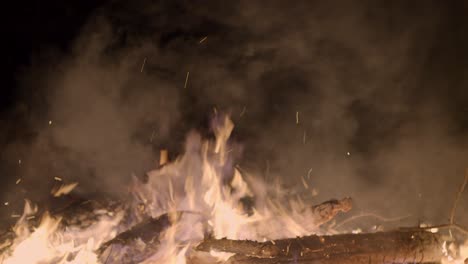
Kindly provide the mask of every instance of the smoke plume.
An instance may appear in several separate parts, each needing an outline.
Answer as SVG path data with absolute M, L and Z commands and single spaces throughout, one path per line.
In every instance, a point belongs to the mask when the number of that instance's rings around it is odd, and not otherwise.
M 4 199 L 16 199 L 23 196 L 43 199 L 56 177 L 79 182 L 78 193 L 84 195 L 99 193 L 122 194 L 132 174 L 139 177 L 157 166 L 159 149 L 166 147 L 173 156 L 181 152 L 186 134 L 193 129 L 209 136 L 209 119 L 218 112 L 230 113 L 235 125 L 233 140 L 238 165 L 258 177 L 277 178 L 291 189 L 292 195 L 317 192 L 316 201 L 350 195 L 358 206 L 354 213 L 371 212 L 387 217 L 411 215 L 407 223 L 415 225 L 417 221 L 446 222 L 457 189 L 463 179 L 468 155 L 467 118 L 466 63 L 456 59 L 468 55 L 465 48 L 468 40 L 460 36 L 459 6 L 433 1 L 394 1 L 387 3 L 371 1 L 333 3 L 329 1 L 272 1 L 265 3 L 246 1 L 225 2 L 155 1 L 111 1 L 98 9 L 76 38 L 70 53 L 37 56 L 33 64 L 22 74 L 22 85 L 33 91 L 15 111 L 22 117 L 22 123 L 10 125 L 12 131 L 26 130 L 12 137 L 5 136 L 2 160 L 8 161 L 4 171 L 9 174 L 8 190 L 24 188 L 25 193 L 7 192 Z M 460 222 L 468 217 L 467 192 L 462 197 L 457 216 Z M 15 185 L 19 177 L 24 182 Z

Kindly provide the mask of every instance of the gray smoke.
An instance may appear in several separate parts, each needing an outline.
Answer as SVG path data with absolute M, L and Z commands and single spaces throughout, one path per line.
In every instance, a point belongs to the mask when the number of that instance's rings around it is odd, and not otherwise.
M 41 60 L 24 77 L 26 85 L 37 85 L 44 99 L 43 106 L 29 114 L 34 135 L 27 143 L 10 142 L 5 149 L 5 157 L 23 157 L 21 173 L 25 183 L 47 191 L 54 176 L 80 181 L 79 193 L 122 193 L 132 173 L 138 176 L 155 167 L 159 148 L 168 148 L 175 154 L 180 151 L 185 135 L 192 129 L 208 132 L 210 118 L 216 110 L 230 113 L 236 125 L 233 137 L 240 166 L 262 177 L 280 177 L 283 183 L 298 192 L 312 192 L 303 188 L 301 178 L 319 191 L 316 201 L 350 195 L 356 200 L 355 213 L 370 212 L 392 217 L 410 214 L 409 225 L 419 221 L 446 222 L 456 191 L 462 180 L 468 157 L 467 121 L 459 111 L 466 111 L 466 92 L 460 92 L 467 79 L 452 61 L 458 47 L 444 44 L 458 41 L 447 30 L 452 29 L 451 14 L 456 8 L 429 1 L 419 2 L 393 1 L 389 3 L 370 1 L 334 3 L 327 1 L 271 1 L 267 4 L 249 1 L 227 2 L 205 1 L 201 3 L 186 1 L 114 1 L 102 7 L 86 25 L 78 37 L 71 54 L 64 54 L 53 60 Z M 457 219 L 467 221 L 466 192 L 461 199 Z

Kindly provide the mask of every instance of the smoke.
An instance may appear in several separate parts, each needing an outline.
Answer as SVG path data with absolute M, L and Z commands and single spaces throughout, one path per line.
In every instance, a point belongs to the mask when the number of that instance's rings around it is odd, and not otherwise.
M 467 93 L 461 90 L 466 80 L 454 59 L 467 41 L 457 37 L 454 16 L 458 7 L 445 5 L 439 2 L 417 2 L 395 1 L 388 3 L 365 1 L 336 4 L 326 1 L 271 2 L 267 5 L 248 1 L 229 2 L 141 1 L 113 1 L 103 6 L 83 28 L 69 54 L 51 55 L 53 59 L 40 58 L 23 76 L 23 85 L 35 88 L 38 99 L 29 103 L 23 112 L 29 135 L 6 141 L 3 158 L 9 162 L 8 172 L 19 177 L 11 177 L 8 188 L 20 188 L 13 183 L 21 176 L 27 196 L 47 191 L 56 177 L 79 182 L 78 192 L 85 196 L 94 193 L 122 194 L 131 175 L 140 176 L 156 166 L 159 148 L 169 148 L 175 154 L 181 150 L 185 136 L 192 128 L 207 134 L 210 118 L 217 110 L 230 113 L 236 125 L 233 136 L 239 165 L 261 177 L 278 178 L 297 192 L 312 192 L 301 185 L 303 180 L 319 191 L 316 201 L 350 195 L 356 200 L 355 213 L 372 212 L 389 217 L 411 214 L 410 224 L 419 221 L 445 222 L 448 215 L 454 195 L 462 180 L 468 157 L 465 114 Z M 460 205 L 458 218 L 466 220 L 468 204 Z M 16 163 L 22 158 L 21 169 Z

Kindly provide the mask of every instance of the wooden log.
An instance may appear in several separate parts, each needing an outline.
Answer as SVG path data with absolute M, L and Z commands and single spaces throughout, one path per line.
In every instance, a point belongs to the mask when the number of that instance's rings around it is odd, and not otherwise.
M 328 259 L 322 259 L 316 260 L 304 258 L 286 259 L 266 259 L 260 258 L 248 257 L 241 255 L 240 256 L 236 255 L 224 263 L 227 264 L 283 264 L 290 263 L 313 264 L 441 264 L 441 261 L 433 262 L 422 262 L 409 260 L 406 262 L 394 262 L 390 260 L 377 259 L 370 256 L 350 256 L 336 257 Z M 196 263 L 199 264 L 206 264 L 204 263 Z
M 150 218 L 136 225 L 132 228 L 119 234 L 113 239 L 103 244 L 99 250 L 100 253 L 113 244 L 125 244 L 132 240 L 139 238 L 144 242 L 155 240 L 159 234 L 176 221 L 184 214 L 200 214 L 200 213 L 188 211 L 178 211 L 171 214 L 164 214 L 157 218 Z M 314 219 L 310 220 L 316 222 L 318 226 L 330 220 L 340 212 L 344 211 L 345 212 L 351 209 L 352 204 L 350 198 L 346 198 L 339 200 L 330 200 L 317 205 L 312 206 Z
M 121 233 L 114 238 L 104 243 L 97 251 L 98 255 L 102 258 L 111 254 L 107 249 L 114 245 L 119 246 L 128 246 L 132 247 L 132 243 L 138 239 L 148 245 L 147 250 L 157 250 L 159 243 L 159 237 L 162 232 L 184 214 L 201 214 L 196 212 L 180 211 L 170 215 L 164 214 L 157 218 L 150 218 Z M 62 217 L 61 228 L 68 226 L 73 226 L 86 227 L 98 220 L 99 216 L 96 212 L 99 211 L 111 211 L 109 212 L 124 210 L 128 209 L 125 203 L 105 200 L 101 201 L 93 200 L 76 200 L 57 210 L 53 210 L 52 215 L 57 215 Z M 350 198 L 345 198 L 340 200 L 330 200 L 317 205 L 312 206 L 311 222 L 316 223 L 318 226 L 330 220 L 340 212 L 345 212 L 351 209 L 352 204 Z M 7 250 L 15 236 L 12 231 L 4 232 L 0 237 L 0 254 L 5 250 Z M 31 221 L 31 226 L 37 226 L 36 218 Z M 207 221 L 206 219 L 201 221 Z
M 172 222 L 176 220 L 176 218 L 180 217 L 180 213 L 177 213 L 177 215 L 172 216 L 168 214 L 164 214 L 157 218 L 150 218 L 142 222 L 128 230 L 121 233 L 114 238 L 102 244 L 97 251 L 100 256 L 108 247 L 112 245 L 119 244 L 124 245 L 130 243 L 134 240 L 139 238 L 145 243 L 156 242 L 161 232 L 171 225 Z
M 159 239 L 162 232 L 167 229 L 170 225 L 180 217 L 182 213 L 178 212 L 174 214 L 164 214 L 157 218 L 150 218 L 145 220 L 128 230 L 121 233 L 114 238 L 101 245 L 96 252 L 100 260 L 105 263 L 112 263 L 129 264 L 142 262 L 155 253 L 160 245 Z M 137 241 L 140 241 L 144 243 L 144 247 L 139 247 Z M 119 253 L 124 248 L 124 254 Z M 116 247 L 116 251 L 112 249 Z
M 256 264 L 285 263 L 320 263 L 329 264 L 338 263 L 343 264 L 376 263 L 439 263 L 442 257 L 441 245 L 442 241 L 440 235 L 427 232 L 422 229 L 403 229 L 395 231 L 366 234 L 347 234 L 328 236 L 311 236 L 263 242 L 207 238 L 193 250 L 200 252 L 208 252 L 212 250 L 237 254 L 230 259 L 227 263 L 252 263 Z M 155 219 L 147 219 L 102 245 L 97 252 L 101 259 L 107 259 L 109 255 L 114 255 L 108 247 L 117 246 L 115 250 L 123 246 L 132 245 L 137 239 L 142 241 L 148 246 L 145 252 L 138 252 L 143 260 L 146 254 L 150 255 L 156 251 L 159 246 L 159 235 L 168 227 L 180 218 L 182 214 L 195 212 L 178 212 L 172 215 L 165 214 Z M 66 210 L 58 210 L 54 213 L 64 216 L 64 225 L 87 225 L 83 223 L 95 221 L 94 217 L 87 218 L 76 223 L 72 219 L 78 215 L 95 215 L 95 208 L 123 208 L 119 206 L 111 206 L 107 203 L 89 202 L 78 202 L 66 207 Z M 342 200 L 332 200 L 312 207 L 317 216 L 318 222 L 322 223 L 332 218 L 339 212 L 349 210 L 351 201 L 346 198 Z M 10 234 L 3 234 L 8 241 L 14 237 Z M 120 259 L 120 263 L 133 263 L 134 259 L 127 262 Z M 5 244 L 3 249 L 9 248 L 9 244 Z
M 312 206 L 313 219 L 314 223 L 317 227 L 332 220 L 339 212 L 347 212 L 352 209 L 352 200 L 350 197 L 346 197 L 337 201 L 336 199 L 326 201 L 320 204 Z
M 421 230 L 407 231 L 396 230 L 398 231 L 356 234 L 345 234 L 326 236 L 310 236 L 264 242 L 230 240 L 226 239 L 207 239 L 197 246 L 196 250 L 208 252 L 212 250 L 226 252 L 237 254 L 230 259 L 228 263 L 244 263 L 265 264 L 274 263 L 347 264 L 356 264 L 417 263 L 439 263 L 442 258 L 442 239 L 440 235 Z

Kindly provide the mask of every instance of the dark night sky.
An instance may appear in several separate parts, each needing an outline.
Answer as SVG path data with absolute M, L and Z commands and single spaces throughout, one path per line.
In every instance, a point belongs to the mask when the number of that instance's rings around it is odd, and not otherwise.
M 313 167 L 312 184 L 320 190 L 319 199 L 350 195 L 358 199 L 358 210 L 391 210 L 397 215 L 413 212 L 417 219 L 441 220 L 468 164 L 468 3 L 464 1 L 358 1 L 353 4 L 337 1 L 273 1 L 267 6 L 249 1 L 221 4 L 216 1 L 203 1 L 197 4 L 186 1 L 35 1 L 13 4 L 4 10 L 2 50 L 2 86 L 0 101 L 0 142 L 2 150 L 0 171 L 3 182 L 4 199 L 16 200 L 17 207 L 25 196 L 38 201 L 45 199 L 42 193 L 49 188 L 52 174 L 84 182 L 80 191 L 83 196 L 104 189 L 111 194 L 133 173 L 140 175 L 150 168 L 159 148 L 167 147 L 174 153 L 180 152 L 185 135 L 190 129 L 207 130 L 213 107 L 232 114 L 236 127 L 233 143 L 238 147 L 237 162 L 258 174 L 289 175 L 284 180 L 293 187 Z M 187 70 L 191 72 L 189 86 L 184 91 L 183 86 Z M 14 183 L 19 177 L 25 180 L 20 192 Z M 139 72 L 143 58 L 147 58 L 144 72 Z M 295 124 L 296 111 L 300 113 L 301 124 Z M 54 127 L 47 127 L 48 120 L 53 120 Z M 155 130 L 155 140 L 148 142 Z M 207 35 L 205 43 L 197 42 Z M 19 169 L 18 159 L 24 160 Z
M 2 71 L 4 83 L 2 91 L 1 103 L 3 111 L 8 110 L 16 101 L 21 94 L 18 87 L 18 75 L 20 71 L 29 65 L 33 56 L 50 48 L 57 49 L 65 53 L 90 14 L 104 1 L 76 1 L 72 2 L 56 1 L 48 1 L 45 3 L 42 1 L 27 1 L 25 2 L 12 2 L 4 9 L 3 22 L 3 31 L 4 41 L 2 41 L 4 62 L 2 64 Z

